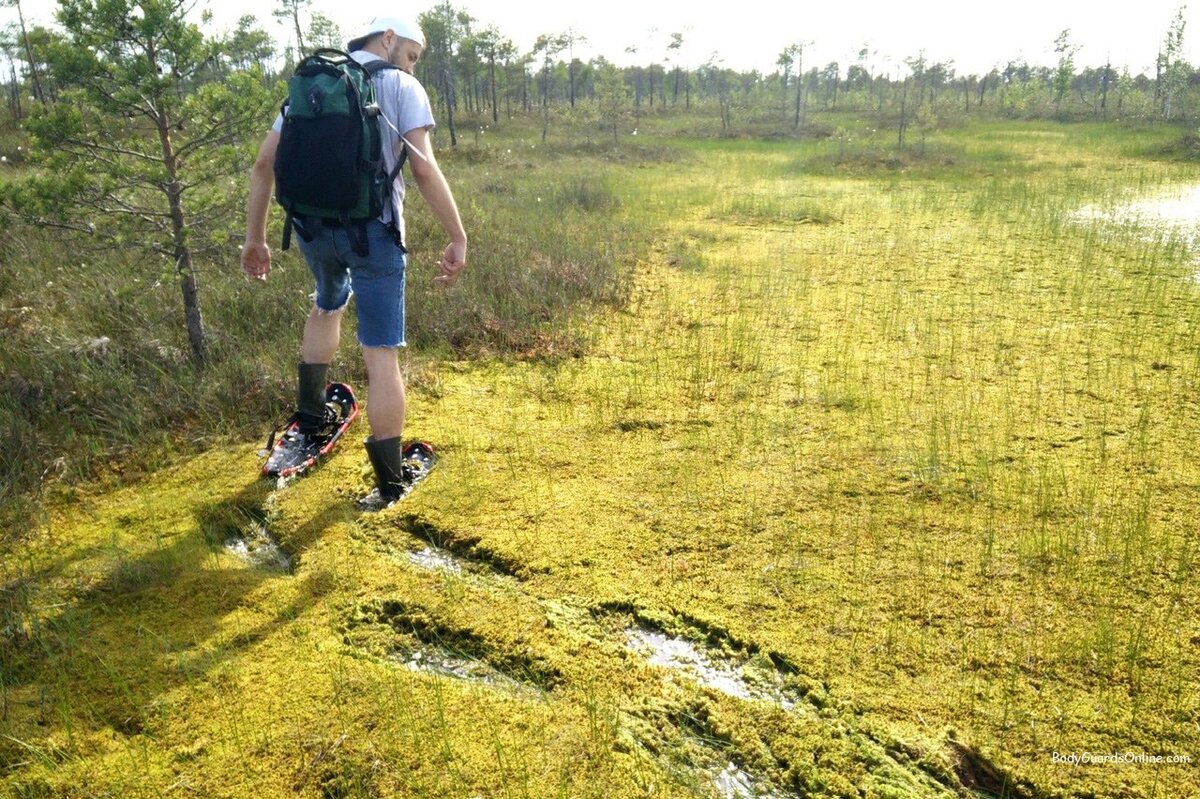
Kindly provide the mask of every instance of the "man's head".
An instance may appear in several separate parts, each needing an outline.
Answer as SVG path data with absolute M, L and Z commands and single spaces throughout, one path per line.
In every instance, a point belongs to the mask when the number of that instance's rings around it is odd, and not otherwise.
M 418 25 L 413 21 L 404 17 L 392 16 L 378 16 L 360 28 L 347 45 L 348 51 L 365 50 L 374 53 L 407 72 L 412 72 L 424 47 L 425 41 L 423 33 Z

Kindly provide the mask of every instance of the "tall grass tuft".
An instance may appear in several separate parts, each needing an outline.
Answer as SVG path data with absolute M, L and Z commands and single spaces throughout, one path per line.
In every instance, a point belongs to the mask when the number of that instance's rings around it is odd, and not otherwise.
M 236 230 L 221 255 L 203 266 L 199 277 L 202 306 L 212 345 L 211 363 L 201 372 L 189 362 L 176 281 L 167 263 L 93 248 L 87 239 L 47 230 L 20 228 L 5 231 L 0 257 L 0 327 L 7 341 L 0 355 L 0 418 L 6 444 L 0 452 L 0 515 L 8 514 L 7 531 L 20 530 L 42 482 L 60 478 L 70 481 L 151 468 L 173 450 L 222 437 L 262 434 L 289 412 L 302 323 L 310 305 L 311 279 L 298 251 L 279 252 L 277 230 L 270 236 L 275 268 L 266 285 L 248 282 L 240 272 Z M 445 238 L 415 190 L 409 194 L 408 359 L 451 351 L 457 356 L 559 357 L 578 354 L 585 343 L 569 322 L 582 309 L 623 304 L 635 255 L 651 231 L 625 223 L 615 177 L 622 170 L 604 149 L 524 158 L 525 140 L 493 140 L 486 144 L 443 153 L 442 163 L 459 201 L 471 241 L 468 270 L 456 286 L 444 291 L 431 283 Z M 336 368 L 345 379 L 365 380 L 353 346 L 356 322 L 348 312 Z

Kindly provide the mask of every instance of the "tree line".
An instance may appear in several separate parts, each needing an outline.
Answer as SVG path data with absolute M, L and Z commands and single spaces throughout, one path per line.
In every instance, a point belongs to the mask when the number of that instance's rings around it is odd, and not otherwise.
M 805 112 L 814 109 L 864 113 L 930 105 L 935 111 L 992 114 L 1014 118 L 1191 119 L 1200 116 L 1200 72 L 1183 59 L 1184 17 L 1181 7 L 1162 39 L 1151 76 L 1108 65 L 1077 66 L 1069 28 L 1053 39 L 1057 63 L 1038 66 L 1018 57 L 981 74 L 957 72 L 953 62 L 931 62 L 921 53 L 885 67 L 875 63 L 876 54 L 864 47 L 850 63 L 807 64 L 804 54 L 812 42 L 790 44 L 779 53 L 774 73 L 724 68 L 718 53 L 701 64 L 683 61 L 685 33 L 668 33 L 656 44 L 626 49 L 632 57 L 642 57 L 642 64 L 617 67 L 601 55 L 583 60 L 575 54 L 588 39 L 576 30 L 541 35 L 525 52 L 493 25 L 486 25 L 445 1 L 418 15 L 429 44 L 417 71 L 452 129 L 462 116 L 492 120 L 539 113 L 548 107 L 611 103 L 614 90 L 628 114 L 700 106 L 735 107 L 750 115 L 761 115 L 776 107 L 798 127 Z M 255 69 L 268 87 L 284 77 L 300 55 L 318 47 L 343 47 L 346 39 L 334 21 L 309 9 L 312 0 L 280 0 L 273 16 L 291 29 L 288 40 L 278 45 L 252 14 L 241 17 L 233 31 L 206 39 L 213 76 Z M 71 34 L 25 24 L 20 0 L 1 0 L 19 11 L 19 20 L 0 36 L 0 51 L 8 62 L 5 78 L 10 115 L 22 119 L 30 102 L 54 101 L 61 90 L 52 61 L 56 47 Z M 132 12 L 145 3 L 124 2 Z

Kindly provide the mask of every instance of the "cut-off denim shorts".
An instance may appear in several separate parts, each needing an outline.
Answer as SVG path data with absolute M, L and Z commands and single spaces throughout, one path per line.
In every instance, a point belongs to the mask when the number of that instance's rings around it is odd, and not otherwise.
M 372 219 L 367 225 L 369 252 L 365 257 L 354 253 L 350 234 L 357 231 L 323 224 L 309 242 L 302 236 L 298 236 L 299 246 L 315 279 L 314 303 L 318 311 L 328 313 L 342 311 L 353 293 L 358 321 L 358 341 L 363 347 L 405 347 L 405 285 L 406 259 L 404 251 L 397 245 L 393 235 L 381 221 Z M 305 229 L 302 220 L 296 219 L 297 228 Z

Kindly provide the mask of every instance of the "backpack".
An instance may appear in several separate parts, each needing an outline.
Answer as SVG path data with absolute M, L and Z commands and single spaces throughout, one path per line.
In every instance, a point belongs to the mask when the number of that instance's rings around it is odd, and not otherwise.
M 405 160 L 406 150 L 402 150 L 392 173 L 385 173 L 379 121 L 380 112 L 371 78 L 380 71 L 399 68 L 381 59 L 359 64 L 346 51 L 321 49 L 300 61 L 288 83 L 288 99 L 281 108 L 283 120 L 274 166 L 277 202 L 287 211 L 281 249 L 288 250 L 295 216 L 302 217 L 306 225 L 296 226 L 296 232 L 306 241 L 311 241 L 323 223 L 347 227 L 356 254 L 367 255 L 366 222 L 378 217 L 391 196 L 391 186 Z

